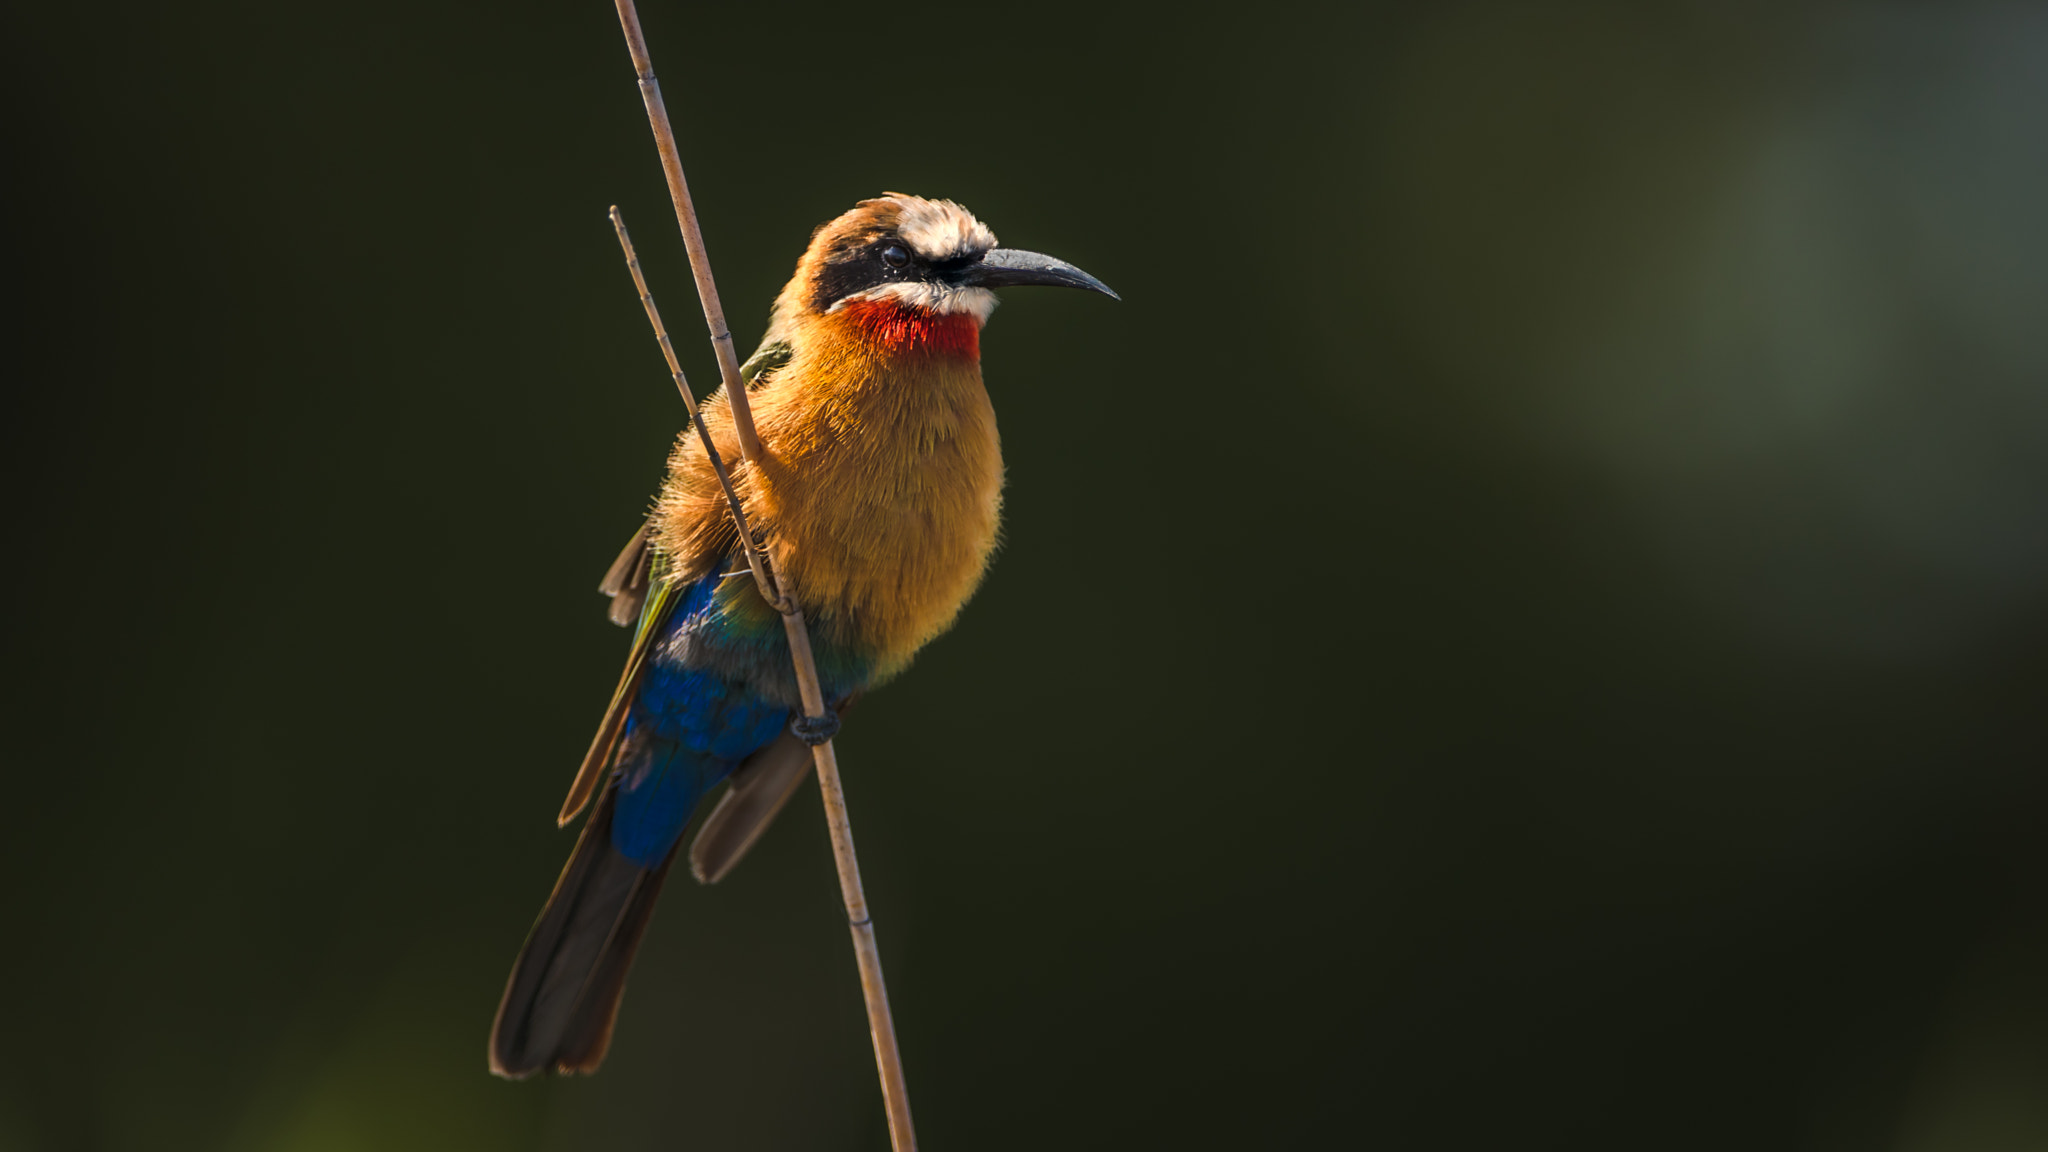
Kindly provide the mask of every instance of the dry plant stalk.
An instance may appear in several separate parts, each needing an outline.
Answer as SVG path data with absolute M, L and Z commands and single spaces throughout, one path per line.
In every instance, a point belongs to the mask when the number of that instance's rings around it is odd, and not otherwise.
M 913 1152 L 916 1146 L 904 1075 L 873 926 L 864 893 L 833 744 L 828 739 L 813 746 L 814 761 L 823 796 L 834 857 L 860 974 L 894 1152 Z M 759 467 L 763 452 L 751 415 L 747 395 L 677 151 L 675 137 L 652 66 L 633 0 L 615 0 L 676 212 L 744 457 Z M 752 534 L 737 496 L 695 403 L 647 287 L 618 211 L 611 214 L 636 284 L 675 381 L 726 494 L 755 579 L 763 597 L 781 613 L 806 716 L 823 717 L 827 712 L 806 623 L 794 596 L 784 596 L 773 560 Z

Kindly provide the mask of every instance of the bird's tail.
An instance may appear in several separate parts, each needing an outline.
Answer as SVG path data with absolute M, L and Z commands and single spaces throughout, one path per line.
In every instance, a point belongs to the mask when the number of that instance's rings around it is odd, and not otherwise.
M 490 1037 L 490 1071 L 506 1078 L 521 1079 L 549 1068 L 564 1073 L 595 1071 L 606 1054 L 629 969 L 674 854 L 650 869 L 632 861 L 614 846 L 611 833 L 617 793 L 615 785 L 606 787 L 553 891 L 513 967 Z

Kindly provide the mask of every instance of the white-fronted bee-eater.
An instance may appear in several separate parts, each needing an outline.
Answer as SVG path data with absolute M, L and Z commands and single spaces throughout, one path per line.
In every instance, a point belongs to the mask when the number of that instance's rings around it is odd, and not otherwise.
M 743 460 L 723 390 L 705 399 L 702 413 L 754 529 L 808 620 L 824 695 L 835 712 L 904 670 L 922 647 L 949 627 L 982 578 L 996 542 L 1004 476 L 996 423 L 980 369 L 979 342 L 1001 287 L 1051 284 L 1116 295 L 1082 269 L 1037 253 L 1001 248 L 988 228 L 955 203 L 895 194 L 865 201 L 819 228 L 774 307 L 769 332 L 741 370 L 763 451 L 759 466 Z M 691 870 L 706 883 L 724 876 L 798 787 L 811 764 L 800 699 L 780 614 L 760 596 L 711 460 L 692 430 L 679 439 L 653 513 L 605 578 L 616 622 L 637 624 L 627 670 L 562 814 L 564 822 L 595 799 L 581 836 L 512 970 L 490 1039 L 491 1070 L 504 1076 L 595 1071 L 607 1050 L 632 959 L 685 830 L 704 797 L 723 781 L 731 783 L 690 844 Z

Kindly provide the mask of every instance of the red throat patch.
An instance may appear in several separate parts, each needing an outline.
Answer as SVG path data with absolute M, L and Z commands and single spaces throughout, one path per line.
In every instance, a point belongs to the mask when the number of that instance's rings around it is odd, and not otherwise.
M 961 313 L 934 313 L 926 309 L 906 306 L 892 300 L 868 300 L 848 303 L 841 310 L 841 322 L 855 329 L 863 338 L 883 345 L 893 354 L 919 352 L 978 359 L 979 323 L 972 315 Z

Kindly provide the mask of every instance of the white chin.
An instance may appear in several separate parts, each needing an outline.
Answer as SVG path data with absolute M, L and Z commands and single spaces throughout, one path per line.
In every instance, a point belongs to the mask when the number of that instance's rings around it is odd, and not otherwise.
M 883 285 L 842 298 L 828 311 L 836 311 L 854 301 L 893 300 L 904 305 L 923 308 L 937 314 L 970 314 L 983 324 L 999 302 L 995 294 L 986 288 L 945 286 L 921 282 L 903 282 Z

